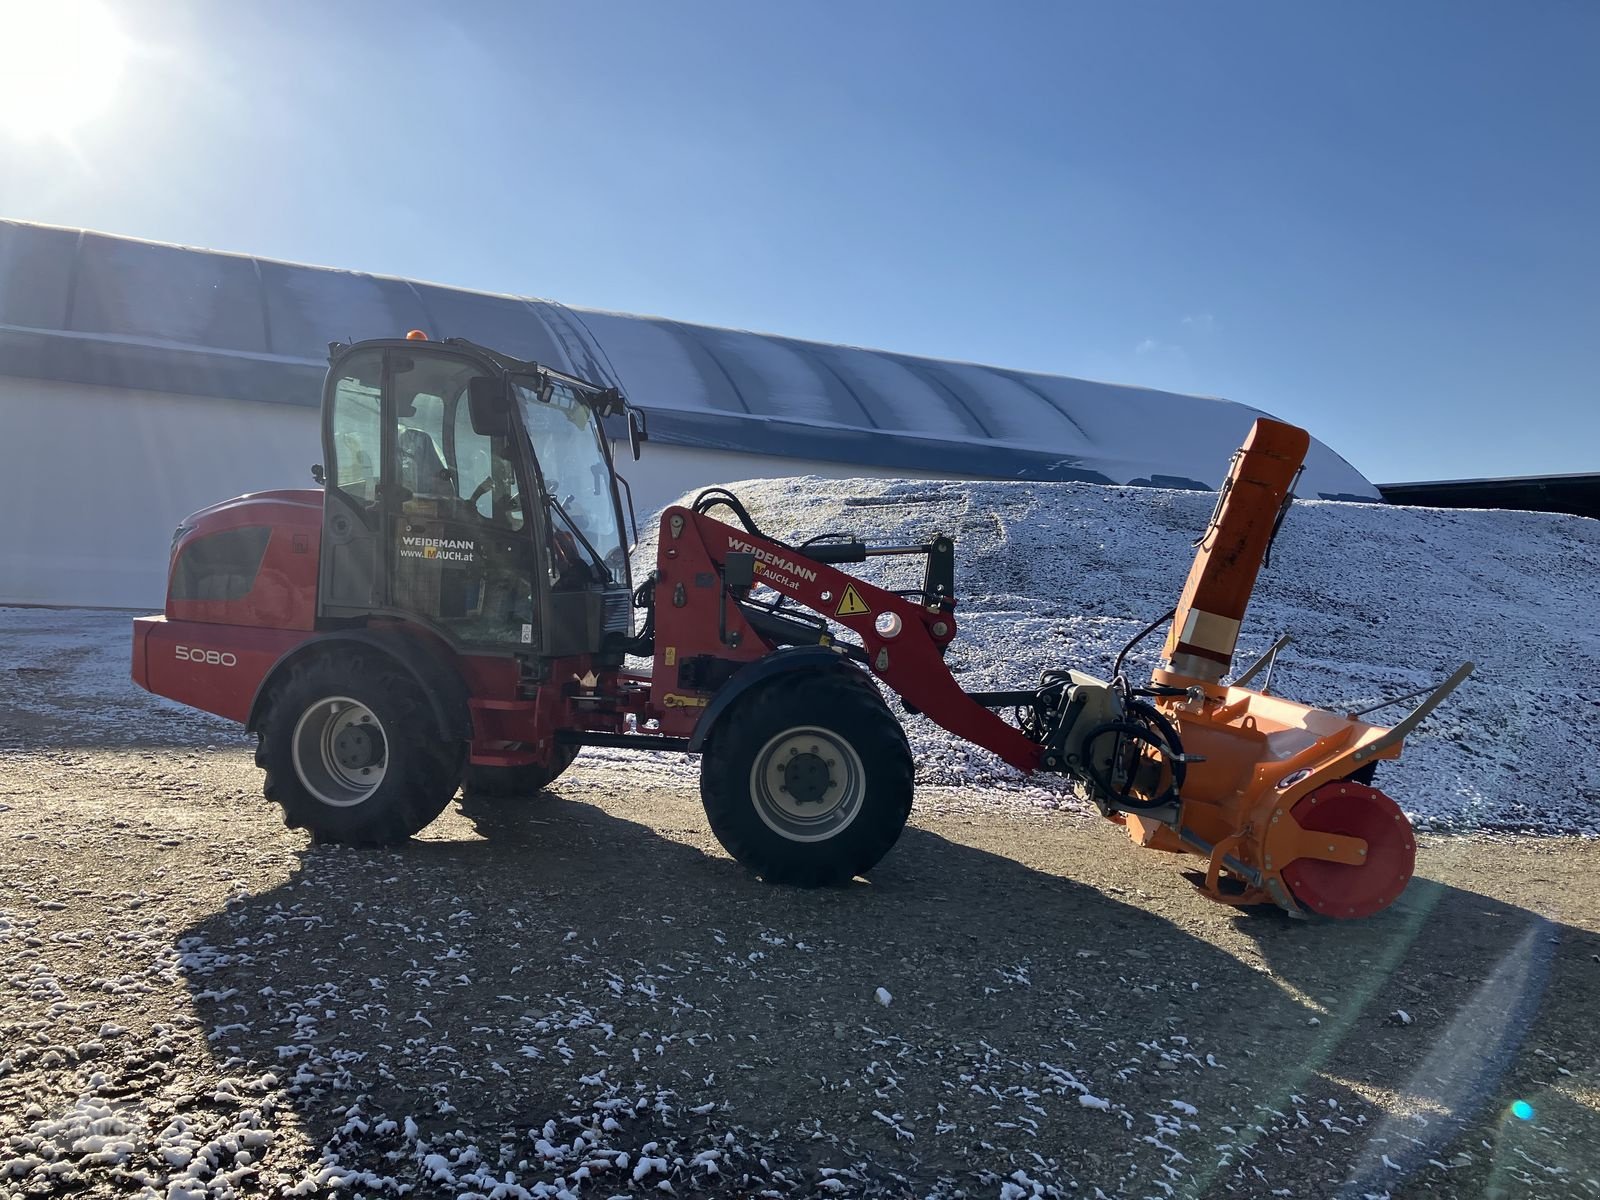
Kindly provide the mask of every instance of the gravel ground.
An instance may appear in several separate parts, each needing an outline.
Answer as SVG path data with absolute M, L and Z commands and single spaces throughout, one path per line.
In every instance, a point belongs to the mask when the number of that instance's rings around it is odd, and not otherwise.
M 310 847 L 263 802 L 246 740 L 229 726 L 162 706 L 104 671 L 64 673 L 22 654 L 14 621 L 0 672 L 0 1195 L 533 1195 L 1295 1197 L 1600 1196 L 1599 916 L 1594 841 L 1482 836 L 1424 839 L 1417 881 L 1391 911 L 1359 924 L 1292 924 L 1274 913 L 1235 914 L 1197 896 L 1171 859 L 1135 851 L 1111 825 L 1025 797 L 924 788 L 912 828 L 869 882 L 809 893 L 755 882 L 715 846 L 684 770 L 587 755 L 545 796 L 475 813 L 454 809 L 410 845 L 383 852 Z

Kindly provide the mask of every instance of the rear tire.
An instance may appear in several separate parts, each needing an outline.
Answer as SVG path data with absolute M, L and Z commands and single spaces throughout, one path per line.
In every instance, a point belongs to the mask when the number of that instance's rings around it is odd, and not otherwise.
M 256 759 L 265 772 L 263 794 L 282 807 L 288 827 L 307 828 L 318 841 L 373 845 L 404 841 L 430 824 L 452 800 L 460 776 L 461 745 L 442 738 L 424 695 L 409 675 L 378 654 L 349 652 L 323 655 L 292 666 L 287 680 L 275 688 L 260 726 Z
M 463 795 L 470 800 L 505 800 L 532 796 L 546 787 L 566 771 L 578 754 L 580 747 L 573 745 L 557 745 L 550 764 L 513 767 L 467 767 L 463 784 Z
M 713 729 L 701 763 L 701 793 L 710 826 L 724 848 L 739 862 L 772 882 L 811 886 L 841 882 L 872 869 L 895 844 L 911 811 L 915 773 L 906 734 L 870 681 L 851 667 L 791 674 L 758 686 L 728 711 Z

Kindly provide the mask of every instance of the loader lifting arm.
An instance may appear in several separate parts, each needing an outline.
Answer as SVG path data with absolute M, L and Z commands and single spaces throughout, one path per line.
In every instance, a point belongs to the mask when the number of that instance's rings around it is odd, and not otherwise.
M 888 547 L 830 543 L 795 549 L 752 528 L 735 528 L 699 511 L 675 507 L 662 513 L 655 592 L 654 678 L 656 694 L 670 698 L 661 719 L 664 733 L 689 732 L 709 698 L 739 667 L 767 656 L 786 643 L 832 646 L 843 659 L 855 659 L 945 730 L 990 750 L 1024 774 L 1038 769 L 1042 751 L 1038 744 L 962 690 L 944 661 L 944 653 L 957 634 L 954 596 L 925 589 L 915 601 L 848 575 L 825 560 L 832 558 L 858 561 L 889 554 L 951 555 L 950 540 L 937 537 L 925 545 Z M 838 642 L 823 623 L 797 619 L 782 608 L 754 604 L 748 596 L 758 582 L 788 600 L 843 626 L 859 640 L 854 644 Z

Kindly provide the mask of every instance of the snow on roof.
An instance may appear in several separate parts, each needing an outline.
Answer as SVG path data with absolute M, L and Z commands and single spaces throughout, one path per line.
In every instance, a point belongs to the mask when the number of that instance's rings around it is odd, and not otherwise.
M 1229 401 L 572 307 L 546 300 L 495 294 L 26 223 L 0 221 L 0 367 L 12 375 L 316 407 L 328 342 L 395 336 L 410 328 L 426 328 L 434 338 L 463 337 L 622 389 L 649 416 L 651 438 L 666 444 L 890 468 L 923 475 L 952 474 L 1205 488 L 1219 485 L 1230 457 L 1259 411 Z M 1328 447 L 1314 440 L 1299 493 L 1327 498 L 1381 500 L 1372 484 Z

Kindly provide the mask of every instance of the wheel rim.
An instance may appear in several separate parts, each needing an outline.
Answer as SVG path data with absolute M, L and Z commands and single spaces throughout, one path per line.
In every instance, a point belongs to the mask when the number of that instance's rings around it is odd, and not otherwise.
M 387 738 L 381 722 L 367 706 L 349 697 L 328 697 L 308 706 L 296 724 L 292 738 L 293 765 L 301 783 L 319 802 L 334 807 L 350 807 L 366 801 L 382 783 L 387 769 Z
M 866 794 L 866 776 L 860 757 L 849 743 L 831 730 L 809 726 L 792 728 L 771 738 L 755 757 L 750 776 L 751 796 L 758 815 L 769 828 L 787 839 L 798 842 L 819 842 L 838 836 L 858 817 Z

